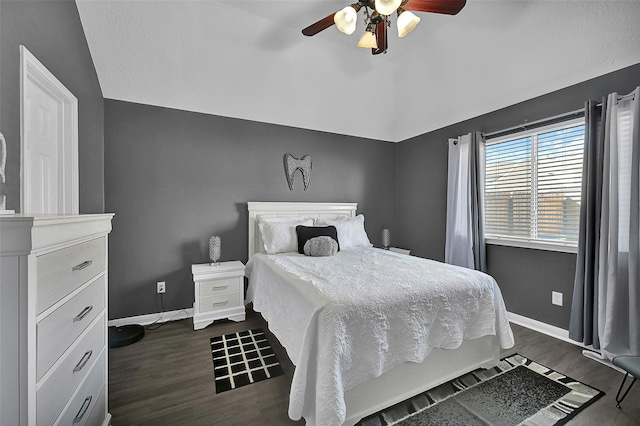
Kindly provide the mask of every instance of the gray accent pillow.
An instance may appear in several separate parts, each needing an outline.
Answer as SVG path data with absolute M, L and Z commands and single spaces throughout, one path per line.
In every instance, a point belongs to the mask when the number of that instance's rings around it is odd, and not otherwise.
M 327 256 L 331 256 L 337 253 L 338 249 L 338 243 L 332 238 L 328 236 L 320 236 L 309 239 L 305 244 L 303 251 L 306 256 L 319 257 Z

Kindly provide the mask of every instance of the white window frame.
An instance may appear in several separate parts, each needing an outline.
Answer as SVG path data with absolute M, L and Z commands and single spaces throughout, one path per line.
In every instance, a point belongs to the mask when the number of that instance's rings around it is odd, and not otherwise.
M 535 249 L 550 251 L 572 253 L 577 253 L 579 244 L 570 242 L 550 241 L 546 241 L 529 238 L 495 236 L 485 237 L 485 244 Z M 485 146 L 488 146 L 509 140 L 516 139 L 528 136 L 533 136 L 532 149 L 537 158 L 537 135 L 544 132 L 561 128 L 571 127 L 580 124 L 585 124 L 585 118 L 581 117 L 534 128 L 494 138 L 485 142 Z M 533 160 L 531 165 L 532 180 L 537 179 L 537 162 Z M 485 171 L 484 154 L 482 157 L 483 186 L 482 190 L 484 203 L 484 175 Z M 532 214 L 537 221 L 537 212 L 532 211 Z M 486 207 L 483 205 L 483 219 L 487 217 L 484 212 Z M 537 194 L 533 194 L 532 197 L 537 197 Z M 534 203 L 532 209 L 536 208 Z

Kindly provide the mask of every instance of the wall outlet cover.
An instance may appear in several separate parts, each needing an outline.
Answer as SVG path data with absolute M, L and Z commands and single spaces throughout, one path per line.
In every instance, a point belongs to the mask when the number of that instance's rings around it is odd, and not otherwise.
M 552 291 L 552 304 L 560 306 L 563 306 L 563 294 L 559 292 Z

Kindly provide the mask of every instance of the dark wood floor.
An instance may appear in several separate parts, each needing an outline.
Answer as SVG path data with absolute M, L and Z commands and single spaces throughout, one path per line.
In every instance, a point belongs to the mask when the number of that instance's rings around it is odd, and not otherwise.
M 219 321 L 202 330 L 193 331 L 191 319 L 186 319 L 168 323 L 157 330 L 148 331 L 142 340 L 132 345 L 109 350 L 109 408 L 114 426 L 144 425 L 271 425 L 304 424 L 304 422 L 293 422 L 287 417 L 288 393 L 294 369 L 284 350 L 270 333 L 262 317 L 248 309 L 247 321 L 241 322 Z M 512 325 L 517 344 L 514 348 L 503 351 L 504 357 L 517 352 L 547 366 L 602 390 L 607 394 L 568 424 L 573 425 L 640 425 L 640 384 L 636 384 L 619 410 L 615 406 L 615 396 L 622 377 L 617 371 L 582 356 L 579 347 L 516 325 Z M 253 328 L 262 328 L 266 331 L 283 366 L 285 375 L 219 394 L 215 393 L 212 362 L 209 346 L 209 337 Z

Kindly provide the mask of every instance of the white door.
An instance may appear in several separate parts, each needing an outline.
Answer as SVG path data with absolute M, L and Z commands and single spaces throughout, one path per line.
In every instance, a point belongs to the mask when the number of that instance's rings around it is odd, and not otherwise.
M 31 187 L 25 189 L 27 194 L 30 194 L 30 200 L 25 200 L 25 206 L 29 205 L 27 213 L 44 213 L 53 214 L 59 212 L 58 181 L 59 171 L 58 152 L 61 136 L 58 127 L 58 101 L 34 82 L 28 80 L 24 88 L 25 92 L 24 141 L 24 173 L 30 175 L 24 182 Z
M 20 46 L 21 60 L 21 156 L 22 160 L 21 177 L 21 212 L 29 214 L 78 214 L 79 206 L 77 127 L 78 106 L 76 97 L 23 46 Z

